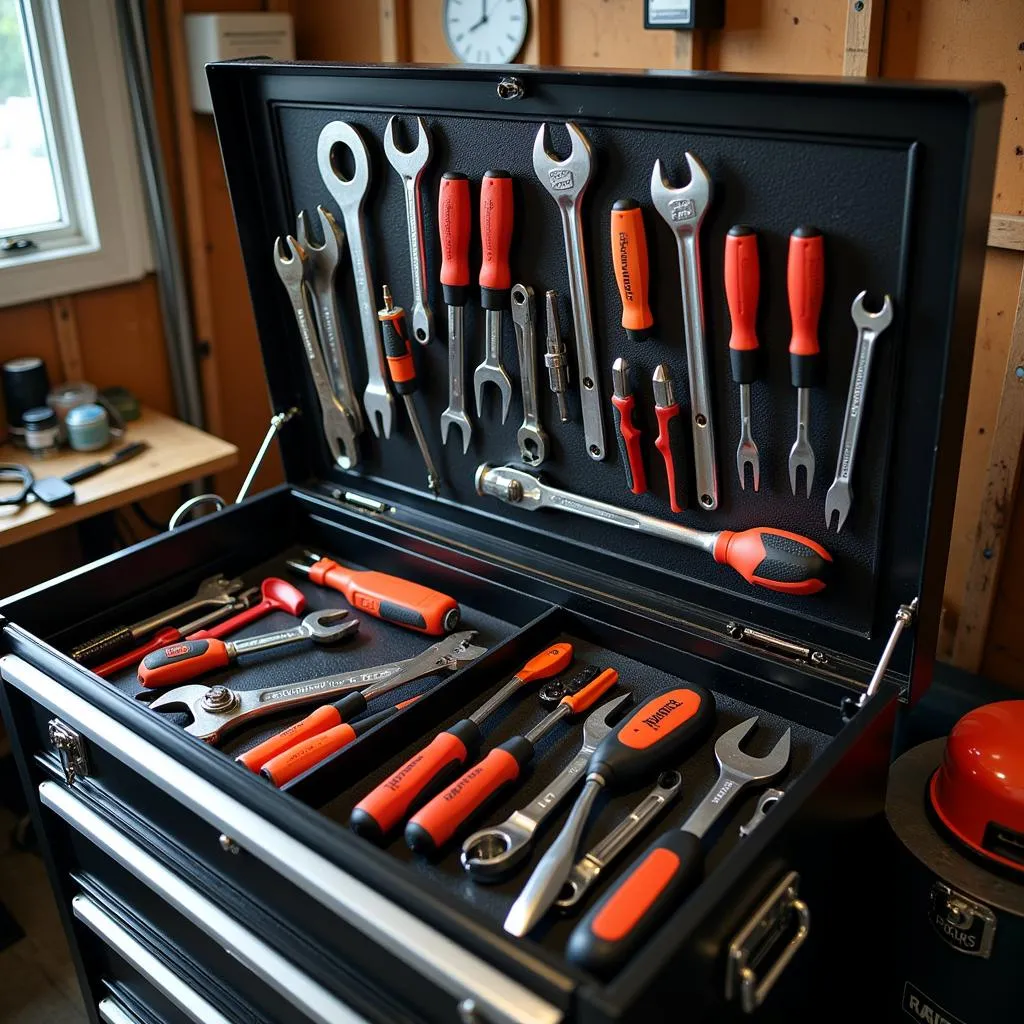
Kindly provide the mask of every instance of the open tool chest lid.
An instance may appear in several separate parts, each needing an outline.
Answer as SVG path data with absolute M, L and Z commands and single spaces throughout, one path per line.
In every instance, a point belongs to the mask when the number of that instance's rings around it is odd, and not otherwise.
M 1001 86 L 920 85 L 669 73 L 615 74 L 563 70 L 352 66 L 246 61 L 212 65 L 207 73 L 274 409 L 303 411 L 279 436 L 288 480 L 342 502 L 357 494 L 381 528 L 484 555 L 542 581 L 547 578 L 708 631 L 724 643 L 746 626 L 805 646 L 811 670 L 864 682 L 881 653 L 899 606 L 919 597 L 919 625 L 890 662 L 892 676 L 925 687 L 936 641 L 966 406 L 1002 97 Z M 348 232 L 337 272 L 338 314 L 359 396 L 367 383 L 367 364 L 350 252 L 353 232 L 320 174 L 317 140 L 331 121 L 355 125 L 368 153 L 369 180 L 362 216 L 377 309 L 384 283 L 410 311 L 413 295 L 403 182 L 386 158 L 382 141 L 390 116 L 399 114 L 404 147 L 414 148 L 419 114 L 433 143 L 420 188 L 433 340 L 413 346 L 421 388 L 413 398 L 442 480 L 440 498 L 432 497 L 406 412 L 396 395 L 390 440 L 361 433 L 359 465 L 344 472 L 332 460 L 292 306 L 275 268 L 275 237 L 296 233 L 296 213 L 323 205 Z M 483 172 L 499 167 L 512 175 L 515 210 L 510 276 L 536 292 L 540 417 L 549 439 L 548 458 L 532 471 L 557 488 L 708 532 L 769 526 L 803 534 L 825 547 L 834 559 L 828 587 L 809 597 L 756 588 L 705 552 L 562 511 L 521 509 L 477 493 L 473 479 L 482 464 L 522 466 L 516 437 L 523 409 L 513 324 L 505 310 L 502 357 L 514 384 L 511 413 L 502 425 L 497 390 L 485 390 L 482 417 L 472 403 L 472 372 L 483 356 L 484 316 L 476 283 L 480 265 L 479 194 Z M 694 496 L 692 443 L 686 438 L 689 508 L 670 512 L 652 397 L 652 373 L 659 362 L 669 365 L 686 421 L 690 404 L 676 240 L 650 199 L 655 161 L 675 186 L 687 183 L 687 151 L 699 158 L 711 180 L 711 201 L 698 235 L 718 482 L 717 510 L 701 510 Z M 578 125 L 591 146 L 593 171 L 581 206 L 607 457 L 590 458 L 582 422 L 574 327 L 560 211 L 535 174 L 533 152 L 538 127 L 547 122 L 554 151 L 569 154 L 568 119 Z M 790 491 L 788 461 L 796 429 L 796 391 L 790 379 L 787 255 L 791 231 L 809 223 L 824 233 L 824 293 L 819 329 L 823 364 L 810 397 L 810 436 L 817 464 L 811 495 Z M 465 312 L 465 390 L 474 432 L 466 455 L 457 429 L 442 446 L 438 421 L 448 402 L 448 344 L 439 268 L 438 188 L 444 171 L 468 174 L 472 190 L 471 289 Z M 760 275 L 758 379 L 752 384 L 752 431 L 760 450 L 760 490 L 738 484 L 735 451 L 740 432 L 739 391 L 730 374 L 730 323 L 723 278 L 725 235 L 737 223 L 758 232 Z M 852 483 L 854 504 L 840 533 L 826 527 L 823 504 L 836 467 L 857 338 L 850 303 L 864 290 L 869 310 L 891 295 L 895 316 L 877 342 L 870 378 L 855 388 L 864 418 Z M 624 196 L 640 202 L 649 252 L 653 327 L 647 340 L 635 341 L 623 330 L 609 228 L 611 204 Z M 638 496 L 628 491 L 615 441 L 611 367 L 617 355 L 629 358 L 651 490 Z M 570 364 L 569 422 L 561 423 L 543 366 L 545 290 L 555 289 Z M 342 179 L 361 173 L 350 152 L 336 145 L 330 157 Z

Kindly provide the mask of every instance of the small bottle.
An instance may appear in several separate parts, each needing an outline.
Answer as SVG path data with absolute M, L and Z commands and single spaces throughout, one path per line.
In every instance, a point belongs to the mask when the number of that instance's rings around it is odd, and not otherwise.
M 22 415 L 22 423 L 26 448 L 39 458 L 57 452 L 59 442 L 59 425 L 57 417 L 53 410 L 46 406 L 40 406 L 25 411 Z

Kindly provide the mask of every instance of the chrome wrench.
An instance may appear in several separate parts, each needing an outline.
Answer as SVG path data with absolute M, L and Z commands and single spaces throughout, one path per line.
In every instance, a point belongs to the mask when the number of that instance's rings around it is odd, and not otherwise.
M 311 272 L 309 258 L 293 236 L 279 237 L 274 242 L 275 265 L 279 277 L 287 290 L 299 332 L 306 354 L 320 407 L 323 432 L 333 459 L 340 468 L 348 469 L 356 465 L 359 460 L 356 432 L 351 418 L 336 396 L 326 371 L 324 357 L 315 332 L 315 321 L 309 305 L 307 293 Z
M 876 313 L 870 313 L 864 308 L 865 290 L 852 301 L 851 316 L 858 332 L 835 476 L 826 496 L 825 513 L 826 528 L 830 529 L 834 513 L 838 514 L 837 533 L 841 530 L 849 513 L 852 501 L 851 481 L 856 455 L 859 433 L 875 343 L 893 320 L 893 305 L 887 294 L 882 308 Z
M 336 301 L 336 273 L 341 251 L 344 244 L 344 233 L 330 212 L 320 205 L 317 209 L 323 243 L 318 245 L 311 234 L 309 221 L 305 211 L 300 212 L 297 219 L 296 239 L 308 256 L 311 269 L 310 282 L 319 337 L 334 391 L 353 421 L 357 434 L 365 429 L 362 412 L 356 396 Z
M 583 742 L 576 756 L 527 806 L 514 812 L 504 823 L 474 832 L 463 843 L 461 857 L 462 866 L 477 882 L 491 882 L 499 880 L 517 867 L 528 854 L 535 834 L 542 824 L 583 780 L 591 756 L 600 742 L 614 727 L 611 722 L 616 713 L 632 697 L 628 693 L 599 707 L 590 713 L 583 725 Z
M 363 206 L 369 183 L 369 159 L 365 144 L 355 127 L 343 121 L 335 121 L 327 124 L 321 131 L 317 146 L 317 163 L 324 184 L 341 211 L 349 244 L 368 374 L 368 382 L 362 398 L 365 412 L 375 436 L 390 437 L 394 415 L 394 401 L 389 389 L 376 312 L 376 296 L 369 264 L 363 217 Z M 335 150 L 338 146 L 348 148 L 352 155 L 354 169 L 351 179 L 342 177 L 339 163 L 335 158 Z
M 581 203 L 591 175 L 592 165 L 591 150 L 586 137 L 572 121 L 565 124 L 571 140 L 571 152 L 565 160 L 559 161 L 547 148 L 547 124 L 542 124 L 535 139 L 533 154 L 534 169 L 539 180 L 557 204 L 561 216 L 576 340 L 584 434 L 588 453 L 593 460 L 602 460 L 606 457 L 602 400 L 599 382 L 597 355 L 590 304 L 589 288 L 581 216 Z
M 516 434 L 523 462 L 529 465 L 538 465 L 545 460 L 547 449 L 547 435 L 539 423 L 536 366 L 537 361 L 536 340 L 536 312 L 534 292 L 531 287 L 516 283 L 511 290 L 511 308 L 517 343 L 524 413 L 523 423 Z
M 651 180 L 651 196 L 654 206 L 673 232 L 677 245 L 690 398 L 694 451 L 694 463 L 698 500 L 703 509 L 712 510 L 718 507 L 718 487 L 709 374 L 706 347 L 699 247 L 699 230 L 710 201 L 711 183 L 706 170 L 697 158 L 687 151 L 685 157 L 690 171 L 690 182 L 682 188 L 672 188 L 665 179 L 660 159 L 654 163 Z
M 417 144 L 411 152 L 399 149 L 395 136 L 397 117 L 391 116 L 384 132 L 384 150 L 390 164 L 402 179 L 405 201 L 408 241 L 411 266 L 413 291 L 412 320 L 413 334 L 421 344 L 428 344 L 433 335 L 433 318 L 429 304 L 424 223 L 420 189 L 422 175 L 432 156 L 432 144 L 429 132 L 422 118 L 416 117 L 418 133 Z

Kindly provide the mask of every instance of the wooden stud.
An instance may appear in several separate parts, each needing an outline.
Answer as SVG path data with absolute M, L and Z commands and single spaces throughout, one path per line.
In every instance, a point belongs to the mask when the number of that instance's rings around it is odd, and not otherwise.
M 82 381 L 85 376 L 81 349 L 74 310 L 73 299 L 69 296 L 58 296 L 50 300 L 62 371 L 65 381 Z
M 554 65 L 558 63 L 556 42 L 557 38 L 557 19 L 556 0 L 528 0 L 530 26 L 521 57 L 523 63 L 531 65 Z
M 991 218 L 987 243 L 989 247 L 1014 250 L 1024 251 L 1024 216 L 1002 215 L 993 215 Z
M 884 0 L 847 0 L 847 17 L 843 59 L 843 76 L 872 77 L 879 74 L 885 6 Z
M 381 61 L 387 63 L 401 63 L 410 61 L 409 22 L 407 0 L 380 0 L 380 37 Z
M 684 70 L 701 70 L 705 68 L 706 54 L 706 40 L 705 33 L 700 30 L 678 30 L 673 33 L 675 38 L 674 57 L 674 63 L 676 68 Z

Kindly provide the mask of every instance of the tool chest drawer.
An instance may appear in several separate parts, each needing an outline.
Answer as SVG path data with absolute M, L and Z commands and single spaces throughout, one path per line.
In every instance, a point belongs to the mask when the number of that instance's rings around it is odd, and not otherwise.
M 1000 106 L 997 86 L 915 87 L 698 76 L 284 65 L 249 60 L 209 68 L 213 106 L 289 482 L 0 604 L 0 700 L 53 876 L 94 997 L 115 999 L 141 1019 L 607 1024 L 674 1019 L 792 1021 L 834 992 L 837 970 L 876 947 L 872 874 L 896 709 L 929 685 L 965 408 Z M 870 985 L 843 987 L 850 1014 L 875 1012 Z

